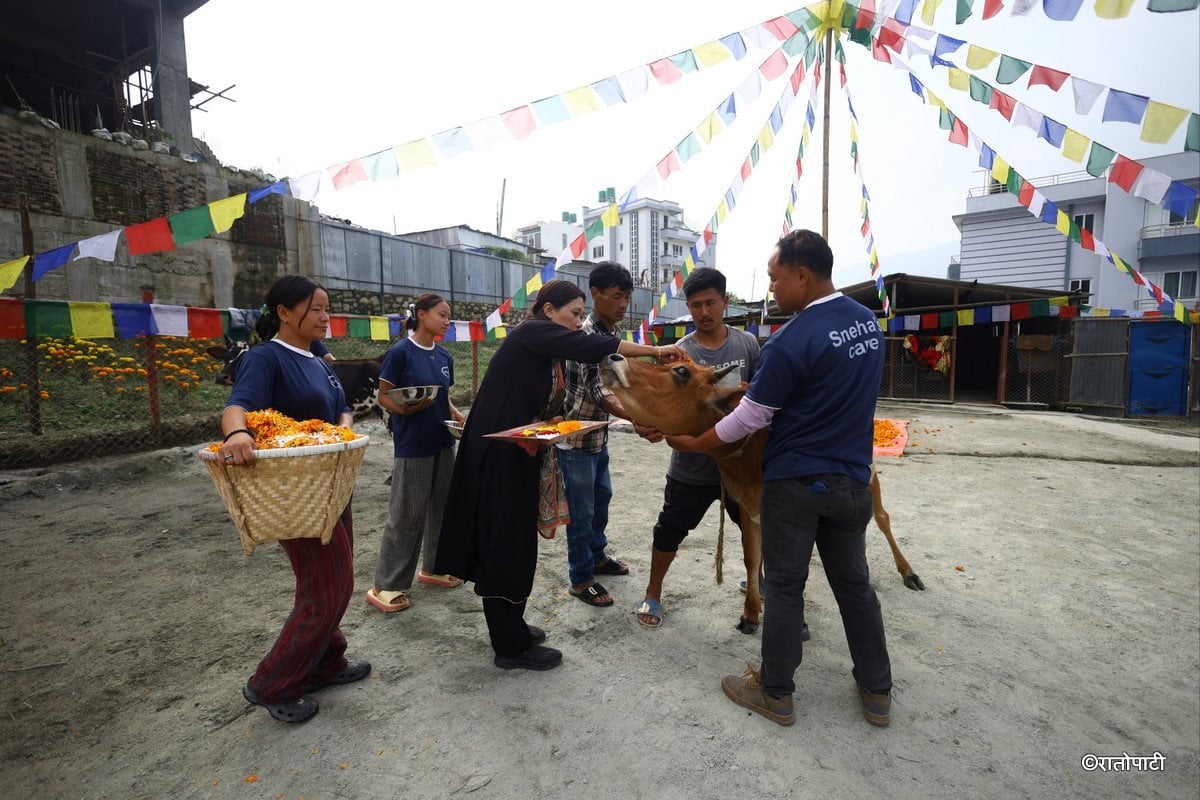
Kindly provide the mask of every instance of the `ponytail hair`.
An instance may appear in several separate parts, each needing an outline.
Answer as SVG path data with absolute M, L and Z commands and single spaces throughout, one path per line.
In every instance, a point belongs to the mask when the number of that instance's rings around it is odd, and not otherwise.
M 548 319 L 543 309 L 544 305 L 548 303 L 553 309 L 557 310 L 577 299 L 586 299 L 584 292 L 573 282 L 560 279 L 554 279 L 544 284 L 538 292 L 534 300 L 530 315 L 530 319 Z
M 306 301 L 310 307 L 313 296 L 318 289 L 324 290 L 325 288 L 309 277 L 301 275 L 284 275 L 275 281 L 266 292 L 261 314 L 255 324 L 255 330 L 260 340 L 266 341 L 275 337 L 279 330 L 280 322 L 277 311 L 278 307 L 293 308 Z
M 419 296 L 408 308 L 408 317 L 405 322 L 406 329 L 410 331 L 416 331 L 419 323 L 418 316 L 418 312 L 431 310 L 441 303 L 446 302 L 443 297 L 435 293 L 426 293 Z

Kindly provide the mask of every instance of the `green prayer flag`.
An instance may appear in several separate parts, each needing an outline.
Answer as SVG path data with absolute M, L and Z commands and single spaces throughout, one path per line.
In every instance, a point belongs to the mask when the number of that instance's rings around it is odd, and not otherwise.
M 961 24 L 972 15 L 973 11 L 972 6 L 974 0 L 958 0 L 956 12 L 956 24 Z
M 835 60 L 844 65 L 846 58 L 844 49 L 839 38 L 834 41 L 835 48 L 834 49 Z
M 804 57 L 806 69 L 811 69 L 811 66 L 818 56 L 819 46 L 818 39 L 814 38 L 809 40 Z
M 527 293 L 525 287 L 522 285 L 520 289 L 512 296 L 512 308 L 517 309 L 523 309 L 527 307 L 528 303 Z
M 973 75 L 969 76 L 969 90 L 971 99 L 984 104 L 990 104 L 993 93 L 993 89 L 989 84 Z
M 1081 243 L 1081 229 L 1078 223 L 1073 219 L 1071 219 L 1068 235 L 1068 238 L 1078 244 Z
M 180 246 L 206 237 L 215 231 L 208 206 L 204 205 L 169 216 L 169 222 L 175 245 Z
M 226 309 L 222 309 L 220 312 L 222 324 L 222 327 L 224 335 L 229 336 L 231 327 L 231 313 Z
M 349 318 L 347 325 L 347 336 L 353 338 L 371 338 L 370 320 L 366 318 Z
M 800 29 L 811 32 L 821 25 L 821 18 L 804 9 L 799 9 L 784 15 Z
M 752 146 L 749 156 L 751 161 L 752 166 L 756 166 L 760 157 L 760 148 L 758 142 L 755 142 Z
M 676 54 L 669 57 L 669 60 L 683 73 L 687 73 L 695 71 L 699 68 L 693 51 L 689 49 Z
M 850 153 L 854 161 L 857 161 L 858 155 L 858 150 L 857 143 L 852 141 L 850 145 Z
M 1007 178 L 1006 187 L 1007 191 L 1015 196 L 1019 196 L 1024 180 L 1015 169 L 1010 167 Z
M 955 326 L 957 321 L 957 314 L 953 310 L 948 312 L 940 312 L 938 315 L 940 328 L 950 328 Z
M 1200 7 L 1200 0 L 1149 0 L 1147 7 L 1150 12 L 1175 12 L 1193 10 Z
M 1093 140 L 1086 167 L 1087 172 L 1094 177 L 1101 177 L 1105 171 L 1114 159 L 1115 155 L 1114 151 L 1094 141 Z
M 585 238 L 589 241 L 601 235 L 604 230 L 604 224 L 601 218 L 599 216 L 588 225 L 585 231 Z
M 840 27 L 850 30 L 854 29 L 856 20 L 859 12 L 859 8 L 849 2 L 845 2 L 842 8 L 839 23 Z
M 1200 151 L 1200 114 L 1192 113 L 1189 119 L 1184 150 L 1195 152 Z
M 942 130 L 952 130 L 954 126 L 955 115 L 946 108 L 944 107 L 939 109 L 939 125 Z
M 799 31 L 784 42 L 782 48 L 789 57 L 794 57 L 804 52 L 808 45 L 808 37 L 803 31 Z
M 24 304 L 26 335 L 30 337 L 49 337 L 54 338 L 69 337 L 73 333 L 69 307 L 66 301 L 44 301 L 27 299 Z
M 850 40 L 870 49 L 872 46 L 870 28 L 854 28 L 850 29 L 848 37 Z
M 688 134 L 675 148 L 682 162 L 686 163 L 691 158 L 702 150 L 699 140 L 693 131 Z
M 1031 63 L 1019 60 L 1007 55 L 1002 54 L 997 72 L 996 79 L 998 83 L 1006 85 L 1014 83 L 1018 79 L 1031 68 Z
M 1050 312 L 1049 309 L 1050 305 L 1048 299 L 1039 299 L 1030 301 L 1030 317 L 1041 317 L 1048 316 Z

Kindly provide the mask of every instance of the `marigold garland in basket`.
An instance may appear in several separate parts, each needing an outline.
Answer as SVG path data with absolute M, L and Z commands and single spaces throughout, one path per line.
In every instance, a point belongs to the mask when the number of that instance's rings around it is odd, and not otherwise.
M 520 437 L 535 438 L 539 437 L 563 435 L 573 433 L 582 428 L 582 423 L 576 420 L 569 420 L 553 424 L 549 424 L 530 427 L 521 431 L 515 435 Z
M 329 444 L 352 441 L 361 437 L 349 428 L 314 419 L 298 421 L 272 409 L 261 411 L 251 411 L 246 413 L 246 426 L 255 433 L 255 442 L 258 449 L 277 449 Z M 221 443 L 212 443 L 205 449 L 216 453 Z

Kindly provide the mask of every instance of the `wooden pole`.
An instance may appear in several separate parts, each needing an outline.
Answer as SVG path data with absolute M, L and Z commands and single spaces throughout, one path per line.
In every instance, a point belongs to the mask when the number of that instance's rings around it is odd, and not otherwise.
M 831 85 L 830 66 L 833 54 L 833 30 L 831 26 L 826 31 L 824 47 L 825 73 L 822 144 L 823 165 L 822 176 L 822 213 L 821 230 L 822 236 L 828 243 L 829 235 L 829 169 Z
M 26 401 L 30 430 L 33 435 L 40 436 L 43 432 L 40 404 L 41 400 L 41 391 L 37 342 L 32 331 L 26 331 L 25 341 L 27 397 Z M 33 238 L 27 199 L 23 193 L 20 198 L 19 210 L 23 253 L 34 254 Z M 32 256 L 26 264 L 24 271 L 24 293 L 26 301 L 36 299 L 36 284 L 33 279 L 36 256 Z

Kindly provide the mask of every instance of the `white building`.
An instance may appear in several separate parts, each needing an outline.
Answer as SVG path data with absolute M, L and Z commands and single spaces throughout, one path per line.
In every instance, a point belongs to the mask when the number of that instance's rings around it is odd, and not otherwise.
M 555 259 L 567 246 L 583 232 L 583 227 L 579 224 L 566 221 L 539 221 L 533 224 L 518 228 L 513 238 L 522 242 L 532 251 L 540 251 L 542 260 Z
M 951 279 L 1086 293 L 1088 305 L 1112 309 L 1151 310 L 1157 307 L 1151 295 L 1103 257 L 1078 245 L 1022 208 L 1015 197 L 988 177 L 983 186 L 969 192 L 964 213 L 953 218 L 961 233 L 959 264 L 951 264 L 948 274 Z M 1031 180 L 1049 200 L 1175 299 L 1194 309 L 1200 301 L 1200 229 L 1194 226 L 1198 206 L 1194 205 L 1185 217 L 1127 193 L 1107 180 L 1107 175 L 1095 179 L 1086 172 L 1078 172 Z M 1141 163 L 1193 188 L 1200 188 L 1200 153 L 1183 153 L 1144 159 Z
M 618 225 L 607 229 L 604 235 L 589 242 L 584 257 L 590 261 L 610 260 L 627 267 L 633 275 L 636 285 L 650 288 L 653 295 L 681 269 L 690 250 L 700 235 L 684 224 L 682 207 L 673 202 L 641 198 L 631 203 L 620 215 Z M 695 266 L 716 267 L 716 239 L 715 235 Z M 583 223 L 584 229 L 605 211 L 607 206 L 592 208 L 584 206 Z

